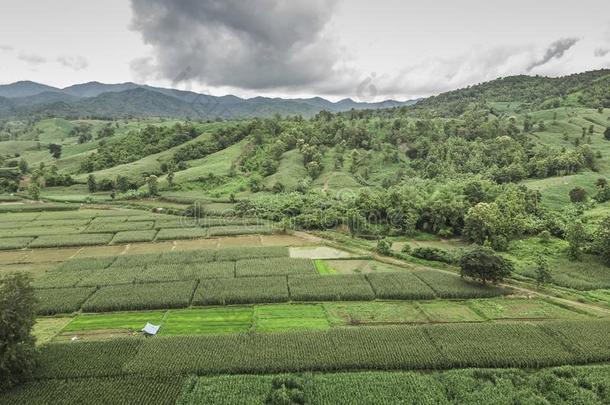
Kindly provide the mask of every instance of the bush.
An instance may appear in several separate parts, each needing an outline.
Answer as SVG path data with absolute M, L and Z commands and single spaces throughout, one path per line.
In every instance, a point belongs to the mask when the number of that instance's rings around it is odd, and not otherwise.
M 418 247 L 412 250 L 411 255 L 418 258 L 433 261 L 438 261 L 450 264 L 454 262 L 455 260 L 452 254 L 445 250 L 439 248 L 431 247 Z
M 376 252 L 382 255 L 389 256 L 390 256 L 392 252 L 391 247 L 391 242 L 386 239 L 382 239 L 378 241 L 376 248 Z

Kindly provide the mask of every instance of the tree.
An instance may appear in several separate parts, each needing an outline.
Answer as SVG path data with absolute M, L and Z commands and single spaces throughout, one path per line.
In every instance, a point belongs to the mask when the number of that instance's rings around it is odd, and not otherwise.
M 29 167 L 27 162 L 24 158 L 20 158 L 18 166 L 19 166 L 19 170 L 21 174 L 26 174 L 28 171 Z
M 148 187 L 149 193 L 150 196 L 154 196 L 158 195 L 158 180 L 157 176 L 153 175 L 146 177 L 146 182 Z
M 255 193 L 261 191 L 263 187 L 263 180 L 261 176 L 257 174 L 252 174 L 249 181 L 250 190 Z
M 95 193 L 97 189 L 97 185 L 95 177 L 93 174 L 89 174 L 88 178 L 87 179 L 87 185 L 89 193 Z
M 117 175 L 115 182 L 115 186 L 119 191 L 123 193 L 127 191 L 129 187 L 128 181 L 126 177 L 121 175 Z
M 571 222 L 568 226 L 566 233 L 566 239 L 569 243 L 568 250 L 568 257 L 572 260 L 580 260 L 582 253 L 582 248 L 586 240 L 586 236 L 584 227 L 581 221 L 576 220 Z
M 390 256 L 392 252 L 391 249 L 391 243 L 386 239 L 380 239 L 377 244 L 376 249 L 377 253 L 382 254 L 380 255 Z
M 49 144 L 48 148 L 50 153 L 53 158 L 58 159 L 61 157 L 62 151 L 62 146 L 57 144 Z
M 37 182 L 32 182 L 28 188 L 28 193 L 30 197 L 34 200 L 39 200 L 40 196 L 40 187 Z
M 511 274 L 513 270 L 513 266 L 510 261 L 494 253 L 491 249 L 480 246 L 475 246 L 463 254 L 459 260 L 460 270 L 461 277 L 468 277 L 486 284 L 487 282 L 498 283 Z
M 609 141 L 610 141 L 610 127 L 607 127 L 604 133 L 604 138 Z
M 586 190 L 580 187 L 576 187 L 569 191 L 569 196 L 572 203 L 580 203 L 585 202 L 587 198 L 587 194 Z
M 350 209 L 347 213 L 346 220 L 346 224 L 349 230 L 351 236 L 354 237 L 364 230 L 366 229 L 366 220 L 361 213 L 354 209 Z
M 174 171 L 170 170 L 167 175 L 167 179 L 169 188 L 172 189 L 174 185 L 174 178 L 175 176 Z
M 37 361 L 36 354 L 35 339 L 31 333 L 35 320 L 35 295 L 28 275 L 24 273 L 7 275 L 0 279 L 0 392 L 6 390 L 27 379 L 31 378 Z
M 539 256 L 536 261 L 536 270 L 535 268 L 536 276 L 536 282 L 538 286 L 540 286 L 549 283 L 551 280 L 551 275 L 549 265 L 545 257 Z
M 606 216 L 600 223 L 595 233 L 594 242 L 596 250 L 600 255 L 602 259 L 606 265 L 610 266 L 610 216 Z

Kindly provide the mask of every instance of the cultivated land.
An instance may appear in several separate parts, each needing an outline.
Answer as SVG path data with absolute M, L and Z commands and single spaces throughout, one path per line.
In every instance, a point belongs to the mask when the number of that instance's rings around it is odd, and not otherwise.
M 44 248 L 22 246 L 1 252 L 2 272 L 19 271 L 31 273 L 39 300 L 36 334 L 43 358 L 34 380 L 0 397 L 2 403 L 58 401 L 65 395 L 101 403 L 116 402 L 137 403 L 143 399 L 129 391 L 149 387 L 157 402 L 210 403 L 262 403 L 284 385 L 315 403 L 335 403 L 339 391 L 343 402 L 396 403 L 424 397 L 436 403 L 479 399 L 480 390 L 488 390 L 489 381 L 513 381 L 504 388 L 542 397 L 553 394 L 537 382 L 551 379 L 570 385 L 567 375 L 576 376 L 602 388 L 608 372 L 606 366 L 570 366 L 610 361 L 610 350 L 604 337 L 610 332 L 610 319 L 601 307 L 571 305 L 511 287 L 480 286 L 463 280 L 451 272 L 414 264 L 394 265 L 372 259 L 373 253 L 350 247 L 339 249 L 336 242 L 277 233 L 224 237 L 189 235 L 190 240 L 175 239 L 89 245 L 89 239 L 68 239 L 52 230 L 74 227 L 80 236 L 114 232 L 114 237 L 135 228 L 190 230 L 234 225 L 235 218 L 210 217 L 184 228 L 174 228 L 181 218 L 139 210 L 106 208 L 47 211 L 43 205 L 38 211 L 0 214 L 1 230 L 12 232 L 35 229 L 54 243 Z M 161 326 L 158 336 L 142 340 L 140 329 L 148 322 Z M 407 370 L 457 368 L 485 367 L 479 373 L 463 370 L 422 373 Z M 579 392 L 594 402 L 605 400 L 599 389 Z M 451 398 L 446 392 L 458 382 L 472 384 Z M 363 370 L 404 370 L 383 373 Z M 538 368 L 524 372 L 511 367 Z M 30 231 L 33 242 L 42 236 Z
M 477 403 L 610 404 L 610 272 L 601 242 L 610 201 L 603 201 L 603 182 L 610 174 L 610 143 L 603 135 L 610 118 L 603 96 L 608 73 L 587 73 L 554 85 L 537 78 L 510 78 L 425 100 L 414 107 L 320 115 L 306 121 L 299 118 L 206 122 L 159 118 L 107 120 L 47 118 L 30 121 L 11 119 L 1 125 L 2 188 L 17 187 L 19 191 L 0 194 L 0 277 L 16 272 L 30 274 L 37 299 L 35 334 L 41 358 L 32 379 L 0 396 L 0 404 L 24 403 L 331 404 L 446 404 Z M 460 257 L 476 243 L 488 246 L 514 266 L 514 272 L 500 283 L 480 283 L 459 276 Z M 161 326 L 156 336 L 144 337 L 140 331 L 147 322 Z M 538 284 L 540 266 L 547 266 L 551 278 Z M 62 145 L 61 157 L 51 157 L 48 145 Z M 583 202 L 569 196 L 575 187 L 582 188 Z M 21 158 L 28 162 L 27 171 L 19 168 Z M 44 185 L 37 197 L 33 183 Z M 572 227 L 582 223 L 576 238 Z

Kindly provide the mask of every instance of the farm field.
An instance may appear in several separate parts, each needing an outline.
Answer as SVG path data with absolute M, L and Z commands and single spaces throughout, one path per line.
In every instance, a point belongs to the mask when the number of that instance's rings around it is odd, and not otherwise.
M 40 335 L 46 340 L 66 340 L 75 336 L 85 340 L 105 339 L 109 334 L 115 336 L 133 336 L 148 322 L 162 326 L 158 335 L 208 335 L 253 332 L 287 332 L 301 330 L 322 330 L 332 327 L 378 325 L 466 322 L 523 321 L 548 321 L 566 319 L 594 319 L 596 315 L 572 310 L 541 300 L 522 298 L 499 298 L 495 299 L 412 301 L 331 302 L 217 306 L 167 310 L 94 313 L 80 313 L 73 316 L 53 317 L 41 317 Z
M 78 385 L 83 381 L 99 382 L 98 389 L 116 390 L 100 398 L 111 398 L 134 384 L 155 384 L 159 396 L 185 402 L 218 394 L 217 379 L 243 378 L 240 373 L 257 374 L 246 378 L 253 388 L 249 398 L 267 396 L 277 378 L 317 378 L 309 395 L 320 404 L 332 383 L 349 377 L 341 373 L 277 376 L 273 373 L 382 369 L 417 370 L 424 368 L 560 366 L 609 360 L 606 347 L 595 337 L 606 334 L 610 323 L 592 311 L 561 306 L 540 298 L 529 298 L 507 287 L 483 286 L 463 280 L 453 274 L 411 264 L 402 267 L 359 257 L 335 248 L 311 245 L 309 241 L 288 235 L 244 234 L 228 238 L 124 243 L 99 246 L 12 249 L 0 253 L 9 270 L 31 273 L 39 303 L 35 334 L 42 351 L 42 365 L 35 380 L 10 393 L 8 398 L 43 398 L 63 395 L 48 385 L 57 380 L 77 396 L 95 389 Z M 140 232 L 149 232 L 158 224 L 174 224 L 174 218 L 127 210 L 86 210 L 68 211 L 30 213 L 8 213 L 0 222 L 9 229 L 22 229 L 39 220 L 41 229 L 58 221 L 90 230 L 79 235 L 97 235 L 97 231 Z M 142 341 L 140 331 L 147 322 L 161 326 L 157 336 Z M 476 356 L 462 346 L 476 337 L 484 352 Z M 90 365 L 77 373 L 69 368 L 70 363 L 87 361 Z M 588 335 L 572 341 L 578 329 L 587 329 Z M 201 353 L 195 357 L 185 356 L 185 348 Z M 207 224 L 218 227 L 218 219 L 206 218 Z M 424 378 L 424 374 L 406 373 L 411 379 Z M 283 351 L 289 341 L 297 352 Z M 499 343 L 506 350 L 496 351 L 492 342 Z M 217 373 L 236 376 L 204 377 Z M 208 228 L 200 225 L 183 230 Z M 259 353 L 255 348 L 268 348 Z
M 124 83 L 110 87 L 96 82 L 38 93 L 36 89 L 50 89 L 30 81 L 0 86 L 0 350 L 0 404 L 241 404 L 245 405 L 390 404 L 610 404 L 610 101 L 608 69 L 561 77 L 513 76 L 419 100 L 362 103 L 349 97 L 334 103 L 317 97 L 293 99 L 202 95 L 193 92 Z M 541 64 L 555 63 L 581 45 L 580 39 Z M 383 74 L 363 89 L 386 91 Z M 156 22 L 134 14 L 135 29 Z M 24 372 L 7 378 L 11 362 Z M 528 58 L 545 49 L 541 44 L 528 50 Z M 186 80 L 204 80 L 196 70 Z M 167 67 L 152 58 L 150 67 Z M 154 49 L 156 37 L 145 35 Z M 134 6 L 134 13 L 151 9 Z M 299 17 L 311 18 L 307 8 Z

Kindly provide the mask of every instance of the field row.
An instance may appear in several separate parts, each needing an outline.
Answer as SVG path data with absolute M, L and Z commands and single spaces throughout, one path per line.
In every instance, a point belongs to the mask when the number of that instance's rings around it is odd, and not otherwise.
M 93 340 L 106 338 L 109 334 L 118 336 L 140 331 L 147 321 L 160 326 L 159 336 L 184 335 L 199 335 L 256 332 L 294 331 L 298 330 L 327 329 L 331 327 L 456 322 L 475 322 L 521 320 L 583 319 L 588 316 L 552 304 L 542 300 L 530 299 L 498 298 L 496 299 L 408 301 L 339 302 L 248 305 L 227 306 L 151 311 L 142 311 L 80 314 L 72 318 L 39 318 L 36 327 L 49 340 L 58 335 L 57 339 L 69 339 L 76 335 L 84 339 Z
M 105 270 L 96 270 L 84 272 L 92 282 L 80 281 L 85 284 L 94 284 L 93 280 L 100 280 L 99 275 L 115 283 L 122 282 L 126 284 L 83 287 L 36 289 L 38 300 L 38 314 L 70 313 L 81 309 L 87 312 L 104 312 L 122 310 L 138 310 L 164 308 L 179 308 L 191 306 L 286 302 L 291 301 L 365 301 L 377 299 L 421 300 L 439 298 L 474 298 L 491 297 L 509 294 L 509 289 L 470 283 L 456 276 L 431 270 L 427 271 L 371 274 L 367 275 L 342 275 L 324 276 L 320 275 L 258 276 L 252 277 L 256 272 L 256 267 L 247 267 L 242 271 L 250 277 L 235 277 L 237 269 L 242 265 L 238 262 L 220 262 L 209 265 L 177 266 L 195 280 L 164 282 L 150 282 L 156 273 L 143 271 L 138 274 L 140 283 L 131 282 L 134 273 L 117 271 L 104 274 Z M 289 269 L 308 269 L 300 264 Z M 287 271 L 278 267 L 274 272 Z
M 98 342 L 50 343 L 42 348 L 41 363 L 37 371 L 37 378 L 73 378 L 133 374 L 157 376 L 176 376 L 182 374 L 230 374 L 377 369 L 392 370 L 461 368 L 466 367 L 537 367 L 610 361 L 610 320 L 581 320 L 538 323 L 492 323 L 446 324 L 408 326 L 375 326 L 363 328 L 338 328 L 325 331 L 304 331 L 287 333 L 247 334 L 207 336 L 158 337 L 150 339 L 122 339 Z
M 472 369 L 429 372 L 403 371 L 374 371 L 339 373 L 319 373 L 264 375 L 236 375 L 201 377 L 156 377 L 136 376 L 96 377 L 62 380 L 40 380 L 27 383 L 0 397 L 0 403 L 85 403 L 102 405 L 120 403 L 126 405 L 147 403 L 170 404 L 260 405 L 268 403 L 270 399 L 285 391 L 290 399 L 301 399 L 305 404 L 316 405 L 356 404 L 368 405 L 386 404 L 391 405 L 414 404 L 445 405 L 465 403 L 480 404 L 523 403 L 524 398 L 537 399 L 542 403 L 574 404 L 578 403 L 601 404 L 608 403 L 610 388 L 610 365 L 593 366 L 566 366 L 532 371 L 509 369 Z
M 0 250 L 11 250 L 15 249 L 103 245 L 112 244 L 203 238 L 209 237 L 254 234 L 268 234 L 274 231 L 267 221 L 262 221 L 256 218 L 222 217 L 214 217 L 192 218 L 150 213 L 128 210 L 81 210 L 75 211 L 4 214 L 0 215 L 0 229 L 2 233 L 0 240 Z
M 25 235 L 0 238 L 0 250 L 10 250 L 30 248 L 42 248 L 103 245 L 174 240 L 206 238 L 211 237 L 263 234 L 271 234 L 276 231 L 270 226 L 244 226 L 233 225 L 229 226 L 217 226 L 206 228 L 195 227 L 191 228 L 162 228 L 140 229 L 127 229 L 123 226 L 119 227 L 106 228 L 102 233 L 90 233 L 85 230 L 81 231 L 77 228 L 71 228 L 67 229 L 62 227 L 34 228 L 26 232 L 19 232 L 23 234 L 29 233 L 31 235 Z M 11 234 L 10 230 L 2 230 L 3 236 Z M 138 222 L 134 224 L 144 224 Z

